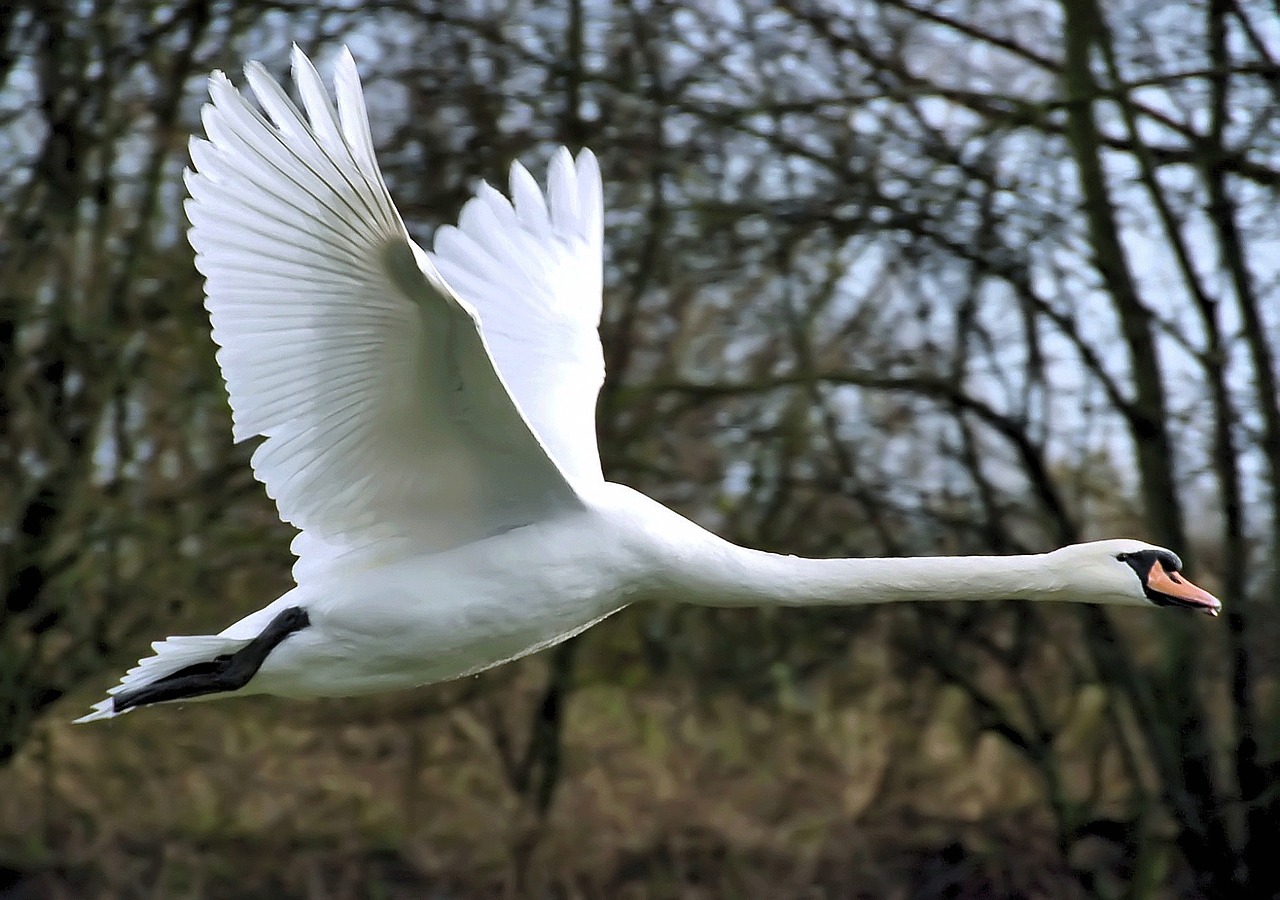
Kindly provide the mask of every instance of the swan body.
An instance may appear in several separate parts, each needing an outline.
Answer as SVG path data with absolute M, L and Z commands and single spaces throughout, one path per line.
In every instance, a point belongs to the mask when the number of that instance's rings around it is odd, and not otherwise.
M 477 672 L 565 640 L 636 600 L 658 599 L 726 606 L 852 604 L 937 599 L 1016 599 L 1191 607 L 1216 615 L 1219 601 L 1181 577 L 1174 553 L 1136 540 L 1100 541 L 1028 556 L 804 560 L 735 546 L 630 488 L 604 481 L 596 445 L 593 408 L 605 371 L 600 343 L 602 208 L 600 173 L 590 152 L 556 154 L 544 193 L 520 165 L 512 166 L 510 199 L 485 184 L 464 208 L 458 226 L 439 229 L 430 253 L 411 241 L 378 171 L 354 61 L 344 51 L 335 70 L 336 109 L 310 61 L 294 48 L 294 73 L 302 109 L 255 63 L 245 73 L 265 116 L 215 72 L 203 118 L 207 139 L 192 139 L 187 212 L 238 440 L 262 435 L 251 464 L 285 520 L 301 529 L 294 543 L 296 588 L 216 635 L 174 636 L 159 642 L 81 721 L 107 718 L 153 703 L 264 693 L 288 696 L 344 696 L 415 686 Z

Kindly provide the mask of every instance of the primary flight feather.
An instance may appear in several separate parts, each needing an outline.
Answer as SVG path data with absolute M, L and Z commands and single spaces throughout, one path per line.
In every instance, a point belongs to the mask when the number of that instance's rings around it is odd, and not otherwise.
M 245 72 L 261 113 L 220 72 L 212 75 L 202 118 L 206 137 L 192 139 L 186 211 L 238 440 L 263 437 L 250 462 L 285 521 L 295 525 L 296 588 L 217 635 L 175 636 L 159 642 L 82 721 L 111 717 L 146 704 L 254 693 L 336 697 L 412 686 L 473 673 L 564 640 L 637 599 L 664 599 L 716 605 L 852 604 L 928 599 L 1037 599 L 1186 606 L 1217 614 L 1219 601 L 1181 577 L 1175 554 L 1135 540 L 1102 541 L 1021 557 L 805 560 L 733 546 L 633 490 L 602 479 L 593 414 L 605 369 L 597 330 L 601 313 L 602 185 L 594 156 L 560 150 L 551 161 L 545 193 L 519 163 L 511 169 L 510 199 L 487 184 L 464 206 L 457 226 L 439 228 L 430 254 L 412 242 L 379 173 L 355 63 L 345 50 L 335 66 L 335 106 L 311 62 L 295 47 L 292 70 L 302 108 L 255 62 Z

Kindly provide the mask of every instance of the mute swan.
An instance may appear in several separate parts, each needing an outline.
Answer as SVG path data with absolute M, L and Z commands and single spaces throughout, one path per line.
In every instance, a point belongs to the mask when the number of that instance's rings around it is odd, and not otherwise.
M 1189 607 L 1217 615 L 1220 601 L 1181 577 L 1174 553 L 1134 540 L 1108 540 L 1028 556 L 888 559 L 797 559 L 734 546 L 632 489 L 603 481 L 594 429 L 594 405 L 605 371 L 597 328 L 601 313 L 602 187 L 594 155 L 560 150 L 551 162 L 546 195 L 519 163 L 511 167 L 510 201 L 487 184 L 463 208 L 458 226 L 439 229 L 430 254 L 412 243 L 379 174 L 355 64 L 345 50 L 336 66 L 336 110 L 312 63 L 294 47 L 293 72 L 305 116 L 259 64 L 249 63 L 245 75 L 268 120 L 217 71 L 202 117 L 207 139 L 192 139 L 186 211 L 234 419 L 234 439 L 265 436 L 251 463 L 283 519 L 301 529 L 294 542 L 296 588 L 216 635 L 168 637 L 79 721 L 107 718 L 152 703 L 253 693 L 299 696 L 351 695 L 414 686 L 474 673 L 563 641 L 638 599 L 659 598 L 714 605 L 860 604 L 933 599 L 1024 599 Z

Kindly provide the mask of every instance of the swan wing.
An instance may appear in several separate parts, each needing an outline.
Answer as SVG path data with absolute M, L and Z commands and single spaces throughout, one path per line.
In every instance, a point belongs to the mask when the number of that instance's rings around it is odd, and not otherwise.
M 350 54 L 344 51 L 335 71 L 336 111 L 312 63 L 295 47 L 293 69 L 305 116 L 261 66 L 249 64 L 245 74 L 266 115 L 260 113 L 219 73 L 214 73 L 203 118 L 207 139 L 192 139 L 187 208 L 197 267 L 206 278 L 206 303 L 233 412 L 234 438 L 265 437 L 252 456 L 252 468 L 286 520 L 302 530 L 294 543 L 296 579 L 442 550 L 525 524 L 579 504 L 578 497 L 528 423 L 495 366 L 473 309 L 455 295 L 424 252 L 412 243 L 389 195 L 374 157 L 360 83 Z
M 474 197 L 464 206 L 457 226 L 440 227 L 434 238 L 432 260 L 447 282 L 476 310 L 495 363 L 539 438 L 567 478 L 578 483 L 602 481 L 595 426 L 595 405 L 606 372 L 598 330 L 602 303 L 602 185 L 597 161 L 589 150 L 581 150 L 576 160 L 562 147 L 551 160 L 545 195 L 526 169 L 516 162 L 510 172 L 510 198 L 483 182 Z

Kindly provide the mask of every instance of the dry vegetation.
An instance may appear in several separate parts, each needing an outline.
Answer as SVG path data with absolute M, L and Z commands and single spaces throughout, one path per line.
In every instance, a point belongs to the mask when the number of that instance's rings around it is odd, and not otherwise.
M 460 702 L 458 685 L 384 699 L 293 704 L 263 699 L 149 711 L 94 730 L 69 726 L 62 706 L 9 769 L 0 814 L 6 858 L 26 865 L 49 896 L 76 896 L 88 886 L 105 896 L 298 897 L 508 897 L 517 886 L 536 896 L 594 897 L 855 896 L 875 897 L 992 896 L 1062 898 L 1083 896 L 1059 860 L 1034 773 L 1001 739 L 975 731 L 963 692 L 895 677 L 885 622 L 833 661 L 840 676 L 817 679 L 764 705 L 727 694 L 699 698 L 683 679 L 631 679 L 604 658 L 583 666 L 611 670 L 575 691 L 565 724 L 565 771 L 556 804 L 540 822 L 503 779 L 494 736 L 522 718 L 543 677 L 537 661 L 486 676 L 464 690 L 480 696 Z M 1090 699 L 1082 695 L 1064 738 L 1082 771 L 1093 768 Z M 626 614 L 595 641 L 599 651 L 637 625 Z M 1100 786 L 1114 803 L 1124 798 L 1123 779 Z M 1120 880 L 1121 859 L 1093 860 Z

